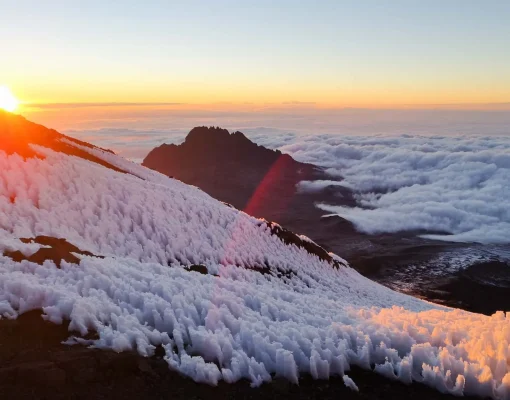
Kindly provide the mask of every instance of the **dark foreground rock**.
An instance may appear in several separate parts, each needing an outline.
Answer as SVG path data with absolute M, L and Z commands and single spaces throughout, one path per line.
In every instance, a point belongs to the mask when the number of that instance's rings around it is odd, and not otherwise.
M 325 174 L 316 166 L 296 161 L 289 155 L 260 146 L 252 142 L 241 132 L 230 133 L 224 129 L 218 128 L 196 127 L 190 131 L 184 142 L 180 145 L 164 144 L 152 150 L 143 161 L 142 165 L 181 180 L 186 183 L 198 186 L 214 197 L 231 204 L 254 215 L 268 214 L 265 204 L 271 202 L 273 213 L 286 206 L 286 202 L 296 191 L 296 184 L 303 180 L 324 178 Z
M 459 271 L 453 276 L 449 278 L 433 287 L 436 291 L 438 301 L 450 306 L 457 306 L 459 303 L 465 310 L 491 315 L 500 310 L 510 310 L 510 263 L 501 261 L 489 261 L 476 263 L 463 270 Z
M 372 372 L 356 369 L 348 372 L 360 389 L 359 394 L 347 388 L 340 377 L 326 381 L 317 381 L 305 376 L 297 386 L 280 378 L 256 388 L 251 388 L 249 382 L 244 381 L 233 384 L 220 383 L 217 387 L 197 383 L 169 369 L 161 354 L 149 359 L 141 357 L 134 353 L 121 353 L 87 348 L 79 345 L 69 346 L 60 343 L 69 337 L 67 325 L 55 325 L 43 320 L 39 312 L 35 311 L 23 315 L 16 320 L 0 320 L 0 398 L 5 399 L 167 399 L 277 399 L 281 398 L 304 399 L 413 399 L 417 400 L 454 399 L 455 397 L 442 394 L 422 384 L 406 385 L 388 380 Z

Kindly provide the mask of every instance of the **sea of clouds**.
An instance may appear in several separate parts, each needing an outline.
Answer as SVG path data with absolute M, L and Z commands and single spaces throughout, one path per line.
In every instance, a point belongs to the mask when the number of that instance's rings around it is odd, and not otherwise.
M 340 216 L 352 222 L 360 231 L 371 234 L 386 232 L 410 231 L 428 231 L 427 237 L 450 241 L 492 243 L 508 243 L 510 239 L 510 137 L 462 136 L 359 136 L 322 135 L 297 137 L 277 147 L 282 151 L 290 154 L 298 160 L 323 166 L 333 177 L 343 177 L 342 185 L 355 191 L 359 206 L 354 208 L 331 204 L 317 205 L 326 212 Z M 328 181 L 301 182 L 300 190 L 316 191 L 336 183 Z M 260 143 L 265 141 L 259 136 Z M 273 137 L 266 144 L 272 143 Z
M 194 125 L 219 125 L 232 131 L 240 130 L 256 143 L 291 154 L 296 160 L 313 163 L 325 167 L 334 181 L 343 176 L 342 184 L 356 191 L 359 207 L 347 208 L 337 204 L 324 204 L 318 205 L 328 214 L 338 215 L 352 222 L 361 231 L 369 233 L 408 231 L 423 231 L 433 238 L 459 242 L 510 243 L 510 111 L 408 110 L 368 110 L 314 111 L 299 109 L 247 113 L 203 112 L 142 114 L 130 119 L 92 120 L 73 126 L 65 132 L 76 137 L 113 150 L 124 157 L 140 162 L 151 149 L 163 143 L 180 143 Z M 318 191 L 336 182 L 301 182 L 300 190 Z

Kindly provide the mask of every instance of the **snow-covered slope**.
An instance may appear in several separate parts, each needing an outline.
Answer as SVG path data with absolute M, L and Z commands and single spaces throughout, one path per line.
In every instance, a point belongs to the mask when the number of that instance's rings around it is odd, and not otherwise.
M 164 349 L 169 366 L 200 382 L 215 384 L 220 380 L 231 382 L 247 377 L 255 385 L 271 380 L 274 373 L 297 383 L 300 375 L 309 374 L 320 379 L 346 374 L 350 365 L 358 365 L 402 382 L 422 381 L 444 392 L 474 394 L 496 398 L 510 398 L 510 317 L 501 312 L 491 317 L 441 307 L 389 290 L 361 276 L 336 255 L 325 256 L 308 238 L 281 236 L 282 229 L 225 205 L 196 188 L 138 166 L 112 154 L 65 137 L 54 136 L 50 145 L 27 138 L 30 151 L 23 156 L 0 147 L 0 255 L 0 315 L 11 319 L 26 311 L 42 308 L 47 318 L 57 324 L 70 319 L 71 338 L 67 342 L 121 350 L 137 350 L 141 356 L 151 356 L 159 345 Z M 76 247 L 69 251 L 79 262 L 40 260 L 52 247 L 36 237 L 62 238 Z M 81 339 L 88 332 L 97 332 L 97 340 Z M 343 380 L 352 387 L 356 387 L 347 375 Z

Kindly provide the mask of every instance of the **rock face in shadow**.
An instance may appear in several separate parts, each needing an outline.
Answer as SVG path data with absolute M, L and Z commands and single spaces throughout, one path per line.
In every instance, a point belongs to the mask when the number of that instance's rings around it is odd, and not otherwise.
M 252 142 L 242 132 L 229 133 L 226 129 L 198 127 L 191 130 L 182 145 L 164 144 L 152 150 L 143 161 L 143 165 L 167 175 L 175 177 L 186 183 L 198 186 L 209 194 L 238 208 L 259 216 L 267 216 L 261 211 L 265 210 L 264 203 L 271 201 L 273 209 L 283 206 L 288 198 L 295 193 L 297 183 L 302 180 L 319 179 L 324 173 L 314 165 L 297 162 L 291 156 L 265 148 Z
M 165 144 L 152 150 L 143 161 L 143 165 L 189 184 L 197 186 L 212 196 L 254 216 L 276 222 L 294 232 L 304 233 L 326 249 L 343 255 L 348 254 L 351 247 L 358 247 L 360 243 L 368 240 L 365 235 L 358 234 L 350 223 L 340 218 L 322 219 L 324 212 L 316 208 L 314 204 L 322 202 L 336 204 L 355 205 L 351 191 L 341 186 L 333 186 L 319 192 L 309 193 L 300 192 L 296 186 L 300 181 L 309 180 L 332 179 L 321 168 L 311 164 L 298 162 L 289 155 L 254 144 L 241 132 L 230 133 L 225 129 L 217 128 L 198 127 L 191 130 L 183 143 L 179 145 Z
M 180 145 L 164 144 L 152 150 L 143 161 L 143 165 L 189 184 L 197 186 L 212 196 L 254 216 L 277 222 L 294 232 L 303 232 L 325 247 L 329 251 L 334 248 L 332 238 L 344 237 L 347 244 L 350 235 L 357 235 L 350 223 L 338 218 L 326 222 L 320 218 L 325 213 L 314 206 L 316 202 L 338 203 L 339 199 L 345 204 L 355 205 L 351 193 L 348 189 L 337 186 L 314 194 L 299 192 L 296 186 L 300 181 L 309 180 L 331 179 L 322 169 L 314 165 L 298 162 L 289 155 L 254 144 L 241 132 L 229 133 L 228 130 L 214 127 L 196 127 L 190 131 L 184 142 Z M 337 254 L 344 254 L 336 247 Z

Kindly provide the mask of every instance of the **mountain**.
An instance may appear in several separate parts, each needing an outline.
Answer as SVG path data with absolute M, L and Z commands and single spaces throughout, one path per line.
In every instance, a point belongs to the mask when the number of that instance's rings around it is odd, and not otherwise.
M 354 248 L 365 247 L 369 239 L 364 235 L 358 234 L 349 222 L 338 218 L 322 219 L 323 212 L 315 207 L 316 203 L 342 199 L 344 204 L 354 204 L 351 191 L 338 185 L 322 192 L 310 193 L 298 190 L 298 185 L 301 181 L 331 179 L 322 169 L 314 165 L 298 162 L 289 155 L 257 145 L 240 132 L 230 134 L 228 130 L 215 127 L 195 127 L 189 133 L 181 145 L 164 144 L 152 150 L 143 161 L 142 165 L 191 185 L 197 186 L 213 197 L 232 205 L 236 208 L 254 216 L 276 221 L 294 231 L 302 232 L 318 241 L 329 250 L 351 255 Z M 343 246 L 338 248 L 339 237 Z
M 321 204 L 350 207 L 361 207 L 352 190 L 342 186 L 341 178 L 333 178 L 320 167 L 296 161 L 288 155 L 265 148 L 252 142 L 241 132 L 229 133 L 226 129 L 197 127 L 192 129 L 181 145 L 165 144 L 152 150 L 144 160 L 143 165 L 189 184 L 195 185 L 214 197 L 229 203 L 251 215 L 278 222 L 293 231 L 302 233 L 318 242 L 326 249 L 347 258 L 352 266 L 366 276 L 387 286 L 439 303 L 490 315 L 499 310 L 509 308 L 508 283 L 510 275 L 507 263 L 494 257 L 486 246 L 452 243 L 422 238 L 421 233 L 416 231 L 370 235 L 361 233 L 349 222 L 337 216 L 324 217 L 325 212 L 316 205 Z M 300 190 L 307 186 L 313 188 L 315 181 L 321 185 L 326 182 L 331 185 L 322 190 Z M 466 268 L 459 269 L 458 264 L 467 259 L 475 260 Z M 487 268 L 488 262 L 499 266 Z
M 324 175 L 321 170 L 313 165 L 298 162 L 288 155 L 258 145 L 252 142 L 241 132 L 228 133 L 228 130 L 215 127 L 196 127 L 191 130 L 182 145 L 164 144 L 152 150 L 143 161 L 142 165 L 170 176 L 174 176 L 186 183 L 199 186 L 212 196 L 234 205 L 237 209 L 250 210 L 252 214 L 272 213 L 274 217 L 277 210 L 283 211 L 287 199 L 296 192 L 296 184 L 303 180 L 316 179 Z M 270 202 L 272 205 L 271 210 L 265 210 L 264 205 Z
M 383 389 L 391 397 L 415 393 L 422 398 L 443 398 L 417 385 L 391 384 L 389 388 L 374 389 L 375 374 L 404 384 L 423 383 L 445 393 L 510 398 L 510 334 L 507 316 L 500 312 L 491 317 L 443 307 L 392 291 L 361 276 L 340 257 L 323 249 L 305 236 L 297 235 L 275 223 L 256 218 L 216 200 L 197 188 L 125 160 L 112 153 L 75 140 L 11 114 L 0 113 L 0 392 L 9 398 L 51 389 L 54 396 L 88 394 L 104 397 L 114 384 L 120 393 L 140 397 L 156 393 L 195 389 L 182 381 L 182 376 L 225 389 L 224 381 L 241 395 L 258 396 L 271 381 L 274 389 L 283 382 L 310 384 L 311 379 L 331 379 L 337 392 L 356 398 L 349 390 L 368 388 L 376 399 Z M 242 389 L 242 380 L 247 380 L 261 391 Z M 196 385 L 196 392 L 216 393 Z M 288 393 L 300 392 L 295 389 L 283 389 Z M 373 372 L 361 374 L 359 368 Z

